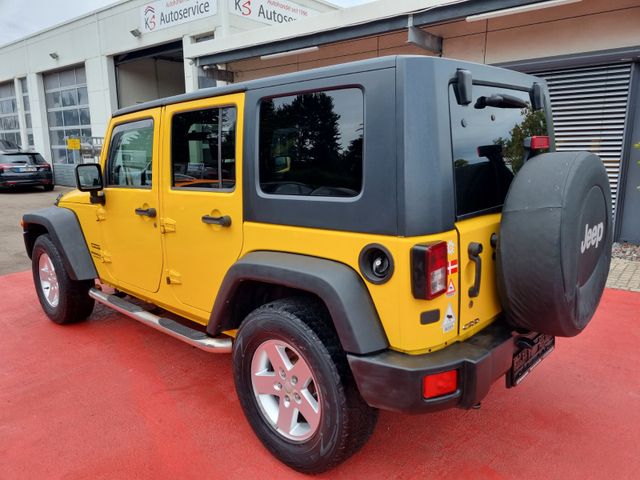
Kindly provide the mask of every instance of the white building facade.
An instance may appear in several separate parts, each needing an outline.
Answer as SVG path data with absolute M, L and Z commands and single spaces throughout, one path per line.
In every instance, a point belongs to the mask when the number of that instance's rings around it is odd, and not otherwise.
M 320 0 L 162 0 L 157 1 L 127 0 L 0 47 L 0 138 L 37 151 L 53 164 L 72 164 L 82 161 L 82 151 L 67 149 L 67 138 L 81 138 L 83 145 L 91 144 L 93 137 L 103 137 L 111 114 L 118 108 L 149 100 L 191 91 L 200 87 L 216 85 L 215 76 L 231 80 L 230 76 L 196 66 L 193 60 L 185 59 L 185 54 L 192 44 L 215 38 L 219 40 L 230 35 L 309 17 L 338 8 Z

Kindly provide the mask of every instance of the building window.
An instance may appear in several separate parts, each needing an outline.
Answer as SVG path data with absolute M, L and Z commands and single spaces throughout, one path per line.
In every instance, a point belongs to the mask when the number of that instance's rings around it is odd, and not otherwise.
M 78 138 L 86 142 L 90 141 L 91 133 L 91 124 L 85 70 L 83 66 L 44 75 L 44 82 L 49 131 L 53 163 L 81 163 L 80 150 L 67 150 L 66 143 L 67 138 Z
M 18 148 L 21 144 L 19 120 L 15 88 L 13 81 L 5 83 L 0 84 L 0 140 L 4 140 L 3 144 L 4 148 L 11 149 Z
M 235 185 L 236 108 L 231 107 L 218 108 L 186 112 L 174 115 L 172 122 L 172 168 L 173 176 L 172 187 L 179 188 L 232 189 Z
M 259 177 L 262 191 L 269 194 L 338 197 L 353 197 L 358 195 L 362 188 L 362 171 L 364 105 L 363 92 L 356 88 L 299 94 L 262 100 L 260 108 L 259 157 Z
M 29 94 L 28 90 L 27 79 L 25 78 L 19 78 L 22 94 L 26 128 L 28 148 L 34 147 L 34 141 L 30 108 Z

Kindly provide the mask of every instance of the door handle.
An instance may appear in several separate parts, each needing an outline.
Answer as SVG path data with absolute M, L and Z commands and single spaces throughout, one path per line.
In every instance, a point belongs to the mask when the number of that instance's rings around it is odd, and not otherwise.
M 483 250 L 483 244 L 475 242 L 471 242 L 468 247 L 468 252 L 469 258 L 475 265 L 475 276 L 474 283 L 469 289 L 469 297 L 473 298 L 478 296 L 479 294 L 481 282 L 481 274 L 482 264 L 480 256 Z
M 203 215 L 201 218 L 202 222 L 206 224 L 217 225 L 224 226 L 222 227 L 227 227 L 231 226 L 232 220 L 231 222 L 231 217 L 226 215 L 217 217 L 208 215 Z
M 157 214 L 157 213 L 155 208 L 149 208 L 143 209 L 145 208 L 135 208 L 135 213 L 140 216 L 146 216 L 151 218 L 155 218 Z

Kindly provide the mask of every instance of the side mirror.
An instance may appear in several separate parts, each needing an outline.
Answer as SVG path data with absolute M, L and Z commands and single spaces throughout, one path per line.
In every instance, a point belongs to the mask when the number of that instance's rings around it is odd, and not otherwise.
M 78 189 L 83 192 L 90 192 L 91 198 L 90 196 L 91 203 L 105 204 L 105 199 L 104 194 L 99 196 L 98 192 L 104 189 L 103 179 L 100 165 L 96 164 L 80 164 L 76 166 L 76 185 Z

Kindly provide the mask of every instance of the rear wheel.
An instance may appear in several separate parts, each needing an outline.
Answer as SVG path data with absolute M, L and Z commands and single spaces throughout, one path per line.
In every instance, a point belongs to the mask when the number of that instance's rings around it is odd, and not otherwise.
M 362 400 L 353 379 L 346 359 L 323 305 L 313 299 L 293 298 L 273 302 L 256 309 L 242 323 L 235 342 L 233 355 L 236 389 L 246 417 L 263 444 L 279 459 L 294 469 L 307 473 L 317 473 L 330 469 L 356 452 L 370 436 L 376 423 L 377 412 Z
M 49 318 L 56 323 L 61 324 L 73 323 L 86 319 L 92 312 L 94 305 L 94 301 L 88 294 L 89 289 L 93 286 L 94 281 L 75 281 L 70 278 L 64 266 L 61 254 L 47 234 L 38 237 L 34 245 L 32 256 L 32 272 L 38 298 L 43 309 Z
M 44 192 L 45 191 L 53 191 L 54 189 L 54 185 L 43 185 Z

